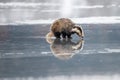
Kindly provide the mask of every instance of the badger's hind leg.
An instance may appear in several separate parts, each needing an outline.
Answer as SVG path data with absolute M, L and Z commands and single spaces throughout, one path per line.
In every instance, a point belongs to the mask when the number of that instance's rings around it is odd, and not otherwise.
M 56 38 L 60 38 L 61 33 L 59 32 L 55 32 L 54 34 Z

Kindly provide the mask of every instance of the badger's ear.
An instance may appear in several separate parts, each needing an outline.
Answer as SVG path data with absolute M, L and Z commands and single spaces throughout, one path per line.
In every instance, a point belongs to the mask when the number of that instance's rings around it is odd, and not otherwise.
M 75 29 L 73 28 L 77 28 L 77 26 L 75 24 L 72 28 Z

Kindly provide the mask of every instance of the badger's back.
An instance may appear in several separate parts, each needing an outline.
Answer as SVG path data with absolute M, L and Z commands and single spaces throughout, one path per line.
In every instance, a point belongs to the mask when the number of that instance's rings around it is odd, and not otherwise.
M 54 32 L 60 32 L 65 31 L 66 32 L 70 32 L 72 28 L 75 24 L 69 19 L 65 18 L 61 18 L 59 19 L 54 21 L 52 25 L 51 23 L 51 31 Z

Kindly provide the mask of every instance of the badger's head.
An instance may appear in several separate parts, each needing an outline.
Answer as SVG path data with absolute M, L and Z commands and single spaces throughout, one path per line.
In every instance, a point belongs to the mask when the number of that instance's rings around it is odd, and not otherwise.
M 84 37 L 84 33 L 82 27 L 77 25 L 76 25 L 72 28 L 71 32 L 72 30 L 72 33 L 76 33 L 79 37 L 83 38 Z

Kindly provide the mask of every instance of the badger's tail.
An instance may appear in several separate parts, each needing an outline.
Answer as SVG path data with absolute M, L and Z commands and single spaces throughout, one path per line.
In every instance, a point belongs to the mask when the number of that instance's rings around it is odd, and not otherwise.
M 49 32 L 48 34 L 47 32 L 46 38 L 53 38 L 54 36 L 53 32 Z
M 50 33 L 47 33 L 46 37 L 46 41 L 50 44 L 52 43 L 54 38 L 55 38 L 53 32 L 48 32 Z

